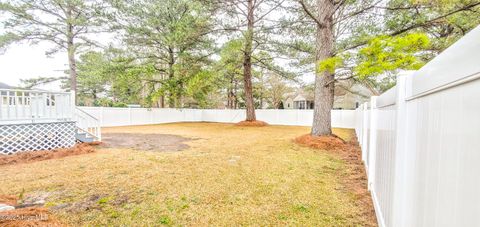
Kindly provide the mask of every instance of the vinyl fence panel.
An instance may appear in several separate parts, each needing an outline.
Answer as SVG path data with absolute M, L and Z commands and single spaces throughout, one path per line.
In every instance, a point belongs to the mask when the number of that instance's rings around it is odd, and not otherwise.
M 480 172 L 480 63 L 480 27 L 477 27 L 433 60 L 416 72 L 408 72 L 399 76 L 395 87 L 378 97 L 372 97 L 372 102 L 364 104 L 355 111 L 355 127 L 362 149 L 362 156 L 365 163 L 369 184 L 378 220 L 380 226 L 480 226 Z
M 235 110 L 225 109 L 180 109 L 158 108 L 124 108 L 102 107 L 78 107 L 100 120 L 101 126 L 106 127 L 117 126 L 140 125 L 180 122 L 207 122 L 230 123 L 236 123 L 245 119 L 245 110 L 239 109 Z M 311 126 L 313 119 L 313 110 L 256 110 L 257 119 L 275 125 Z M 333 127 L 346 128 L 355 128 L 355 110 L 332 110 L 332 123 Z

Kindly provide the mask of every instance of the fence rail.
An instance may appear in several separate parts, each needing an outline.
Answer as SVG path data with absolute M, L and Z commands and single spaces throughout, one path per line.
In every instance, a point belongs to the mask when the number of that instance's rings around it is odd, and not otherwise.
M 480 27 L 477 27 L 418 71 L 405 73 L 399 76 L 395 87 L 378 97 L 372 97 L 371 102 L 361 105 L 355 112 L 355 128 L 362 150 L 362 158 L 365 163 L 369 188 L 373 198 L 379 226 L 480 226 L 480 179 L 478 175 L 480 171 L 480 82 Z
M 101 127 L 120 126 L 156 124 L 178 122 L 208 122 L 231 123 L 236 123 L 245 119 L 245 110 L 239 109 L 235 110 L 225 109 L 190 109 L 146 108 L 124 108 L 102 107 L 78 107 L 82 110 L 100 120 Z M 313 121 L 313 110 L 275 110 L 256 110 L 257 119 L 273 125 L 286 125 L 311 126 Z M 344 128 L 354 128 L 355 124 L 354 114 L 355 110 L 332 110 L 332 123 L 333 127 Z

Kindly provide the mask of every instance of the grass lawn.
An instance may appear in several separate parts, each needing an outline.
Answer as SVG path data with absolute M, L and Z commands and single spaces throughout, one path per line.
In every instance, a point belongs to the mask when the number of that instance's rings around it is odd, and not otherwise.
M 46 204 L 60 220 L 72 225 L 125 225 L 129 226 L 188 225 L 219 225 L 223 226 L 240 225 L 270 226 L 275 225 L 332 226 L 363 226 L 371 224 L 363 214 L 365 209 L 355 203 L 356 195 L 348 189 L 345 180 L 352 170 L 340 157 L 332 152 L 315 150 L 294 144 L 291 139 L 309 132 L 308 127 L 271 126 L 256 128 L 239 127 L 229 124 L 207 123 L 181 123 L 159 125 L 106 128 L 103 133 L 154 133 L 178 135 L 194 139 L 184 142 L 190 147 L 183 151 L 169 152 L 142 151 L 114 148 L 101 148 L 95 153 L 23 164 L 0 166 L 0 193 L 18 195 L 47 194 Z M 338 128 L 334 133 L 347 140 L 352 137 L 354 131 Z

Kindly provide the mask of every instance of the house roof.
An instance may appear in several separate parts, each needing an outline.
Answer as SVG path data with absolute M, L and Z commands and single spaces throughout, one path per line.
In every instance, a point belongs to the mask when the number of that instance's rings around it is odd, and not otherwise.
M 314 97 L 314 96 L 313 92 L 308 92 L 302 89 L 297 89 L 297 91 L 293 92 L 286 93 L 284 96 L 284 100 L 286 100 L 290 98 L 294 101 L 313 101 Z
M 286 100 L 290 98 L 293 99 L 297 96 L 297 92 L 287 92 L 289 93 L 285 93 L 283 96 L 284 99 Z
M 341 81 L 336 83 L 335 90 L 335 97 L 345 96 L 345 95 L 350 93 L 353 94 L 368 98 L 373 95 L 372 91 L 363 85 L 349 80 Z M 284 96 L 284 101 L 290 98 L 294 101 L 314 101 L 314 93 L 312 89 L 303 89 L 299 88 L 294 92 L 286 93 Z
M 297 95 L 294 99 L 294 101 L 312 101 L 314 100 L 314 96 L 313 92 L 305 92 L 303 91 L 298 94 Z
M 293 100 L 294 101 L 303 101 L 307 100 L 302 94 L 298 94 Z
M 341 81 L 336 84 L 335 89 L 335 96 L 343 96 L 347 94 L 348 93 L 352 93 L 361 96 L 366 97 L 370 97 L 374 95 L 372 91 L 365 86 L 361 84 L 348 80 L 344 81 Z

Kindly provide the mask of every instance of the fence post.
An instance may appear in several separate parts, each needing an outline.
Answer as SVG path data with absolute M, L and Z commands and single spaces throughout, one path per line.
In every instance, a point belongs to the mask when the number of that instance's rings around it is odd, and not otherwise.
M 409 207 L 408 194 L 409 189 L 408 180 L 408 171 L 412 168 L 407 160 L 408 152 L 406 148 L 408 143 L 407 136 L 407 132 L 409 117 L 407 111 L 406 104 L 407 90 L 411 84 L 407 84 L 407 78 L 413 73 L 411 71 L 400 74 L 397 78 L 396 117 L 396 136 L 395 159 L 394 182 L 393 193 L 392 218 L 391 223 L 387 223 L 387 226 L 399 227 L 404 226 L 411 226 L 409 222 L 409 218 L 407 214 L 412 207 Z M 413 134 L 413 131 L 408 132 Z
M 135 125 L 133 124 L 132 115 L 132 108 L 128 107 L 128 111 L 129 121 L 129 125 Z
M 100 108 L 100 126 L 103 127 L 104 125 L 103 121 L 104 117 L 104 108 L 102 105 Z
M 368 109 L 368 103 L 364 103 L 363 105 L 362 118 L 363 116 L 362 127 L 362 139 L 361 143 L 362 157 L 362 161 L 367 165 L 368 165 L 367 160 L 367 151 L 368 153 L 367 140 L 368 136 L 367 135 L 368 131 L 367 130 L 367 122 L 368 117 L 367 113 Z
M 363 129 L 362 127 L 363 125 L 360 119 L 364 120 L 363 119 L 363 104 L 362 104 L 355 110 L 357 111 L 355 115 L 356 130 L 357 138 L 360 147 L 361 149 L 362 143 L 362 139 L 363 137 L 362 132 L 363 134 Z
M 370 106 L 370 118 L 369 125 L 370 125 L 369 129 L 370 135 L 369 133 L 368 153 L 369 151 L 368 160 L 369 163 L 368 168 L 369 168 L 368 173 L 368 189 L 371 190 L 375 182 L 375 169 L 376 155 L 376 151 L 377 145 L 376 147 L 377 135 L 377 118 L 378 114 L 377 105 L 377 96 L 373 96 L 371 97 Z

